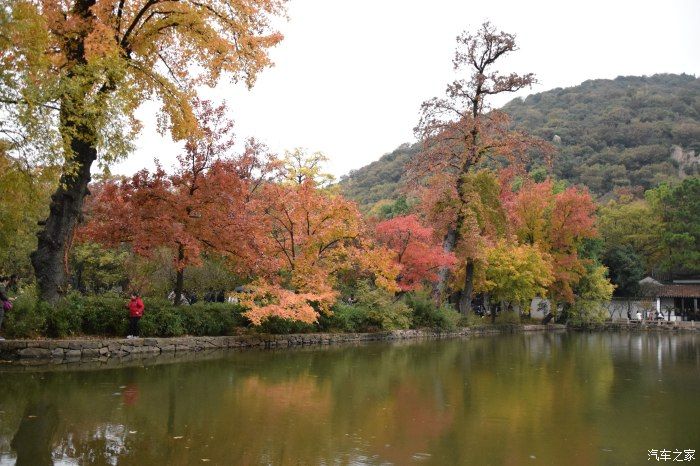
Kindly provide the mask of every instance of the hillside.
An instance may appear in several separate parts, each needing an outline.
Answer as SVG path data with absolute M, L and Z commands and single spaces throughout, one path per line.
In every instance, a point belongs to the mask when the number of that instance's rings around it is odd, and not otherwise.
M 572 183 L 586 185 L 600 197 L 616 188 L 626 186 L 648 189 L 663 181 L 700 173 L 700 79 L 687 75 L 662 74 L 649 77 L 619 77 L 613 80 L 591 80 L 570 88 L 559 88 L 511 101 L 502 108 L 512 116 L 514 125 L 555 143 L 559 149 L 553 167 L 555 175 Z M 365 208 L 383 199 L 396 199 L 405 163 L 421 148 L 417 145 L 404 144 L 391 153 L 370 164 L 343 177 L 340 183 L 344 193 Z

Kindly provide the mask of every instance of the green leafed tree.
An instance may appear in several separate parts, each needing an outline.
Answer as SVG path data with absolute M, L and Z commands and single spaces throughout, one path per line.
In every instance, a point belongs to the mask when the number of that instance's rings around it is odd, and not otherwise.
M 618 199 L 611 201 L 599 208 L 598 227 L 604 242 L 603 262 L 611 268 L 611 277 L 615 277 L 617 267 L 614 263 L 616 253 L 628 247 L 638 255 L 645 274 L 651 274 L 661 269 L 664 253 L 663 243 L 661 239 L 663 224 L 660 217 L 648 202 L 643 199 L 637 199 L 627 196 L 622 196 Z
M 646 196 L 656 214 L 663 221 L 663 228 L 661 236 L 665 251 L 663 263 L 670 272 L 686 274 L 695 274 L 700 273 L 700 176 L 684 179 L 681 183 L 675 185 L 663 184 L 657 188 L 648 192 Z
M 6 153 L 0 140 L 0 274 L 17 274 L 24 277 L 31 273 L 31 265 L 29 259 L 30 252 L 36 248 L 37 221 L 45 216 L 51 191 L 55 188 L 56 169 L 51 167 L 28 167 Z
M 586 271 L 579 280 L 574 289 L 576 298 L 570 310 L 569 317 L 577 321 L 603 321 L 607 316 L 607 312 L 603 304 L 611 299 L 615 287 L 608 278 L 607 273 L 607 268 L 599 264 L 591 263 L 586 265 Z
M 631 244 L 622 244 L 624 245 L 612 246 L 607 249 L 603 258 L 604 263 L 609 267 L 609 272 L 612 283 L 616 285 L 616 295 L 629 297 L 637 295 L 640 292 L 639 281 L 644 278 L 644 261 Z

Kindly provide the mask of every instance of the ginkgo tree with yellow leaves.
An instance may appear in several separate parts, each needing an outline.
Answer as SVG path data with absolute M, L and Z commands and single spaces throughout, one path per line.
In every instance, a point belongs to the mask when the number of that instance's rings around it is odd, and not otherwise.
M 11 120 L 0 128 L 1 136 L 13 141 L 17 148 L 32 141 L 32 129 L 49 128 L 56 137 L 54 160 L 62 167 L 59 185 L 52 197 L 49 214 L 38 234 L 38 248 L 31 256 L 42 299 L 54 301 L 66 290 L 67 277 L 65 259 L 88 189 L 91 169 L 96 162 L 108 163 L 129 152 L 131 140 L 140 127 L 133 113 L 143 101 L 155 97 L 161 102 L 160 123 L 176 139 L 186 138 L 199 130 L 190 105 L 198 85 L 214 85 L 222 75 L 252 87 L 258 73 L 271 64 L 267 51 L 283 38 L 270 25 L 271 19 L 284 14 L 284 0 L 185 0 L 176 2 L 164 0 L 0 0 L 0 41 L 0 108 Z
M 477 291 L 490 293 L 492 301 L 525 307 L 536 297 L 546 295 L 548 288 L 554 280 L 551 258 L 547 253 L 543 253 L 537 246 L 525 244 L 519 244 L 500 239 L 493 247 L 487 248 L 485 264 L 477 274 L 481 276 L 482 280 L 477 280 Z

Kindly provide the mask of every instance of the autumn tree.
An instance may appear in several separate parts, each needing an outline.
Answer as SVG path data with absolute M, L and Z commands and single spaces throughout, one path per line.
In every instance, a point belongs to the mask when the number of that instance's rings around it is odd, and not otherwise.
M 111 180 L 98 187 L 87 212 L 88 220 L 80 235 L 107 245 L 129 243 L 137 254 L 148 256 L 161 247 L 170 247 L 174 252 L 173 261 L 176 267 L 175 302 L 179 304 L 184 286 L 184 269 L 189 265 L 200 265 L 202 251 L 211 251 L 229 257 L 239 273 L 250 274 L 269 267 L 260 253 L 261 247 L 257 241 L 264 233 L 263 226 L 257 219 L 259 200 L 256 195 L 275 166 L 262 147 L 253 141 L 249 141 L 242 155 L 233 156 L 233 123 L 227 118 L 225 104 L 215 107 L 206 101 L 195 101 L 194 109 L 200 121 L 200 133 L 187 139 L 184 154 L 177 158 L 179 163 L 174 174 L 168 174 L 160 167 L 153 173 L 143 170 L 130 179 L 119 182 Z
M 38 235 L 38 249 L 31 255 L 42 299 L 55 300 L 65 288 L 66 278 L 64 263 L 67 250 L 87 193 L 91 169 L 97 159 L 106 164 L 129 151 L 131 139 L 140 126 L 133 116 L 135 108 L 147 98 L 158 97 L 162 103 L 161 124 L 177 140 L 196 133 L 197 125 L 190 103 L 197 85 L 214 85 L 222 74 L 251 87 L 258 72 L 271 64 L 266 51 L 283 38 L 269 27 L 270 18 L 283 13 L 283 0 L 199 1 L 131 0 L 0 0 L 0 97 L 1 111 L 12 119 L 9 125 L 3 124 L 3 132 L 26 135 L 27 141 L 36 128 L 50 128 L 59 144 L 58 155 L 63 167 L 59 185 L 51 200 L 50 212 Z
M 531 74 L 520 75 L 513 73 L 504 76 L 494 69 L 499 59 L 517 50 L 514 35 L 497 31 L 495 27 L 487 22 L 474 34 L 465 32 L 456 39 L 458 44 L 453 63 L 455 71 L 468 75 L 448 84 L 445 98 L 434 98 L 422 103 L 420 120 L 415 130 L 417 138 L 423 142 L 424 149 L 411 165 L 412 179 L 418 181 L 438 177 L 442 178 L 438 184 L 442 187 L 451 186 L 451 208 L 444 213 L 449 227 L 444 236 L 443 247 L 446 252 L 453 252 L 460 242 L 467 240 L 463 233 L 470 200 L 465 196 L 467 175 L 486 159 L 504 159 L 510 163 L 522 162 L 532 150 L 548 151 L 548 145 L 511 128 L 506 113 L 489 109 L 488 100 L 491 96 L 517 91 L 534 83 L 536 78 Z M 462 295 L 459 308 L 466 313 L 471 306 L 471 293 L 474 268 L 468 258 L 464 264 Z M 440 273 L 435 295 L 443 296 L 447 282 L 449 269 L 443 268 Z
M 395 273 L 392 267 L 386 267 L 389 253 L 381 248 L 374 248 L 366 238 L 366 228 L 356 205 L 334 192 L 318 189 L 311 181 L 298 185 L 270 184 L 266 185 L 264 215 L 267 219 L 272 254 L 280 260 L 279 270 L 286 270 L 288 274 L 288 286 L 299 291 L 315 291 L 332 288 L 334 275 L 345 268 L 361 265 L 362 269 L 370 271 L 380 284 L 388 288 L 394 287 Z
M 249 309 L 245 314 L 254 322 L 259 323 L 273 316 L 310 322 L 315 321 L 319 312 L 328 312 L 338 296 L 337 288 L 341 276 L 353 275 L 361 279 L 371 280 L 375 285 L 391 291 L 398 291 L 396 280 L 399 270 L 393 260 L 392 251 L 374 244 L 366 236 L 366 229 L 356 205 L 331 190 L 320 189 L 310 178 L 302 183 L 270 183 L 265 185 L 264 191 L 261 223 L 265 225 L 265 237 L 259 240 L 267 245 L 262 255 L 269 258 L 271 267 L 266 271 L 261 271 L 259 278 L 250 285 L 252 293 L 240 293 L 240 299 Z
M 425 283 L 435 282 L 438 277 L 438 272 L 441 267 L 453 267 L 456 261 L 453 254 L 444 252 L 439 242 L 435 240 L 433 229 L 422 225 L 415 214 L 391 218 L 376 225 L 376 235 L 379 242 L 395 252 L 395 260 L 400 267 L 400 272 L 398 277 L 398 285 L 402 291 L 410 291 L 418 289 Z
M 282 161 L 282 175 L 285 180 L 292 183 L 301 184 L 307 182 L 311 182 L 319 187 L 324 187 L 333 182 L 335 178 L 331 174 L 323 172 L 323 165 L 330 159 L 321 152 L 308 153 L 305 149 L 297 147 L 291 151 L 287 150 Z
M 520 243 L 538 246 L 541 251 L 551 256 L 552 260 L 554 279 L 549 289 L 549 296 L 556 301 L 574 302 L 573 287 L 586 272 L 586 259 L 580 257 L 579 251 L 586 239 L 595 237 L 597 233 L 595 226 L 595 214 L 596 206 L 588 190 L 575 187 L 570 187 L 558 192 L 553 181 L 549 179 L 541 183 L 526 181 L 517 192 L 513 192 L 508 185 L 504 186 L 502 198 L 508 212 L 510 225 L 514 234 Z
M 468 312 L 474 284 L 474 272 L 479 266 L 483 266 L 486 260 L 486 250 L 507 234 L 507 216 L 501 202 L 501 185 L 495 173 L 487 169 L 479 169 L 463 175 L 461 196 L 457 195 L 453 177 L 445 174 L 432 176 L 425 187 L 421 189 L 421 200 L 420 209 L 437 232 L 444 237 L 452 227 L 454 218 L 461 214 L 461 227 L 459 231 L 459 240 L 456 244 L 453 252 L 459 265 L 452 274 L 451 287 L 459 296 L 459 308 L 462 313 Z
M 541 251 L 537 245 L 513 243 L 505 240 L 499 240 L 497 243 L 487 249 L 485 265 L 482 271 L 483 279 L 479 281 L 477 286 L 479 291 L 488 293 L 492 300 L 497 302 L 514 304 L 527 308 L 532 300 L 538 296 L 545 296 L 549 287 L 554 280 L 554 276 L 550 257 Z

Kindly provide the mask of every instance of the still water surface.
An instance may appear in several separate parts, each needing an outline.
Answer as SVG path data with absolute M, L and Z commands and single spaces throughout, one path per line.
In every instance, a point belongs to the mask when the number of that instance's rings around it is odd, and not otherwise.
M 230 353 L 217 359 L 92 371 L 62 371 L 0 372 L 0 465 L 148 465 L 345 464 L 607 465 L 648 464 L 648 449 L 700 450 L 700 337 L 689 335 L 641 335 L 565 333 L 492 337 L 470 339 L 279 351 Z

